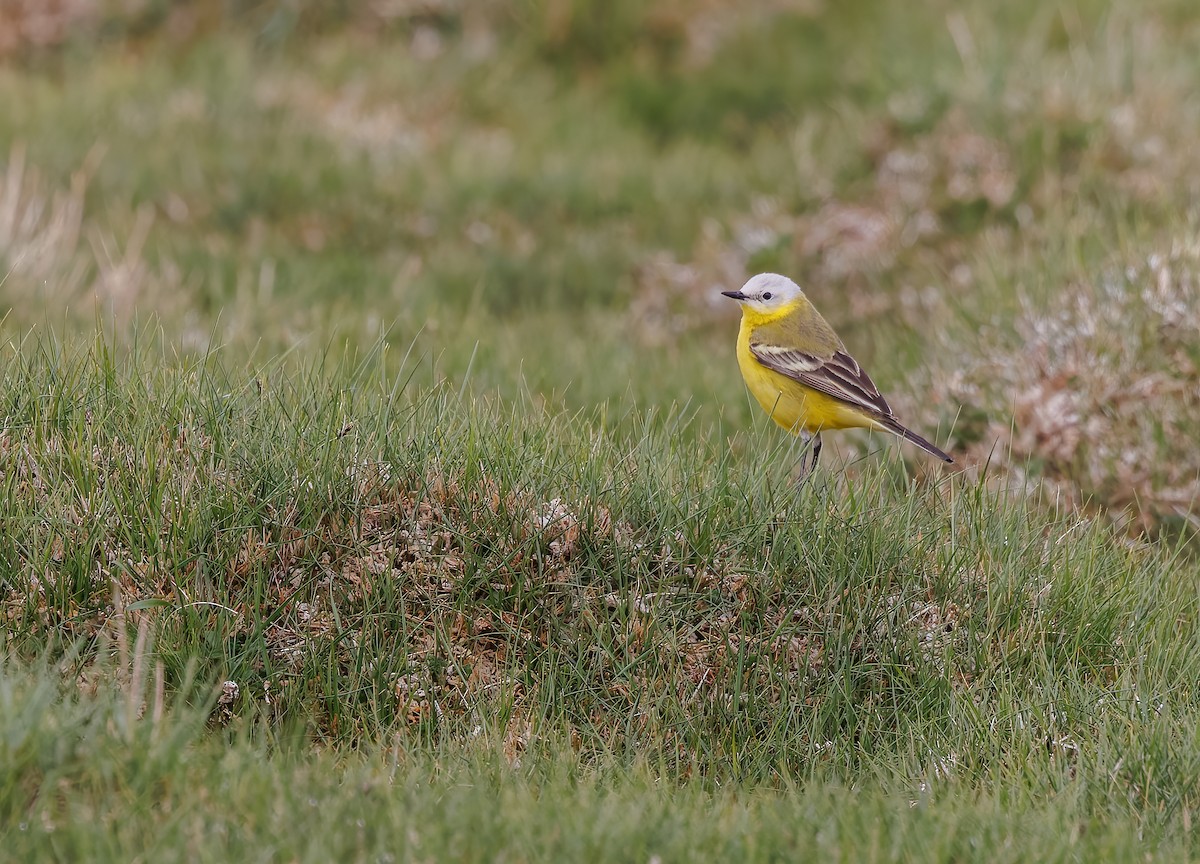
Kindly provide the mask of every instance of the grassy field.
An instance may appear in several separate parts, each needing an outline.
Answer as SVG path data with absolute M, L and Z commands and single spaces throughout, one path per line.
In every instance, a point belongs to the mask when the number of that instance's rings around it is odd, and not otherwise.
M 0 858 L 15 860 L 697 860 L 995 861 L 1194 860 L 1200 852 L 1192 821 L 1200 804 L 1200 447 L 1200 21 L 1187 2 L 751 4 L 736 14 L 709 0 L 371 3 L 145 3 L 0 8 L 0 364 L 3 368 L 0 524 Z M 797 488 L 799 449 L 749 403 L 732 355 L 737 310 L 718 293 L 767 268 L 800 280 L 907 422 L 959 457 L 952 471 L 877 436 L 830 435 L 819 476 Z

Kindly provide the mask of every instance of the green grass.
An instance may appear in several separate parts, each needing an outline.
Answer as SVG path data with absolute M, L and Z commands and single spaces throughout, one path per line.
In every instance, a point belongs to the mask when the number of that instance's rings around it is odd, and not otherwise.
M 0 823 L 13 859 L 462 860 L 1189 860 L 1196 855 L 1200 643 L 1196 539 L 1200 249 L 1195 242 L 1200 31 L 1181 3 L 943 4 L 779 11 L 768 4 L 738 18 L 687 0 L 575 2 L 433 7 L 410 15 L 330 3 L 320 14 L 288 4 L 194 4 L 187 15 L 154 3 L 70 19 L 49 48 L 19 43 L 0 68 L 0 350 L 0 615 Z M 731 353 L 736 317 L 716 293 L 767 267 L 799 278 L 906 420 L 959 457 L 952 474 L 880 438 L 829 435 L 821 474 L 796 487 L 799 451 L 748 401 Z
M 35 676 L 6 666 L 0 673 L 0 705 L 7 735 L 0 807 L 9 826 L 5 852 L 17 861 L 34 858 L 194 860 L 198 857 L 245 860 L 488 860 L 511 859 L 755 861 L 786 857 L 953 861 L 988 856 L 995 861 L 1131 859 L 1151 852 L 1157 860 L 1189 860 L 1186 833 L 1162 830 L 1163 818 L 1140 821 L 1127 805 L 1112 807 L 1113 769 L 1121 747 L 1147 772 L 1170 762 L 1168 721 L 1154 720 L 1149 740 L 1112 739 L 1100 751 L 1063 765 L 1038 747 L 1025 771 L 979 778 L 914 762 L 911 776 L 897 777 L 892 764 L 863 772 L 852 786 L 825 768 L 756 788 L 665 781 L 653 760 L 604 758 L 584 765 L 565 742 L 551 740 L 528 750 L 517 765 L 501 758 L 502 741 L 483 735 L 460 747 L 414 747 L 403 741 L 371 755 L 308 753 L 302 744 L 285 740 L 270 748 L 239 735 L 203 735 L 203 716 L 191 710 L 166 715 L 158 724 L 129 722 L 126 700 L 108 693 L 95 700 L 57 693 L 48 669 Z
M 402 786 L 448 762 L 452 787 L 483 770 L 519 810 L 535 789 L 560 783 L 584 819 L 596 796 L 640 800 L 659 777 L 696 808 L 780 826 L 776 843 L 824 843 L 789 824 L 796 806 L 816 828 L 849 788 L 875 788 L 855 818 L 899 818 L 925 785 L 974 800 L 931 847 L 953 858 L 958 821 L 993 812 L 998 839 L 1014 830 L 996 801 L 1055 798 L 1049 823 L 1132 821 L 1155 842 L 1185 842 L 1178 821 L 1195 807 L 1197 643 L 1194 574 L 1176 551 L 1119 543 L 1105 523 L 1053 517 L 969 482 L 912 483 L 894 460 L 823 478 L 797 494 L 774 435 L 692 441 L 678 433 L 684 417 L 626 412 L 619 418 L 546 412 L 419 386 L 381 361 L 249 374 L 210 361 L 177 367 L 149 350 L 117 359 L 101 344 L 78 354 L 31 351 L 10 357 L 4 561 L 36 585 L 8 584 L 9 654 L 34 664 L 49 646 L 76 646 L 60 668 L 102 692 L 124 685 L 126 714 L 152 710 L 129 646 L 114 645 L 134 623 L 153 635 L 165 693 L 195 693 L 194 680 L 237 682 L 223 703 L 127 735 L 164 735 L 206 765 L 225 745 L 188 743 L 201 722 L 249 726 L 241 761 L 277 733 L 292 742 L 277 771 L 317 772 L 296 740 L 414 755 Z M 9 765 L 22 766 L 38 723 L 14 696 Z M 439 855 L 491 855 L 482 837 L 461 841 L 449 816 Z M 114 762 L 153 788 L 175 785 L 153 772 L 179 770 L 166 755 L 156 770 Z M 754 791 L 752 809 L 691 788 L 713 791 L 735 784 Z M 528 840 L 548 855 L 560 847 L 546 837 L 535 807 Z M 42 768 L 17 768 L 20 788 L 48 789 Z M 70 695 L 80 723 L 110 708 Z M 74 824 L 56 803 L 37 801 L 50 825 Z M 351 759 L 348 777 L 400 771 Z M 670 854 L 691 857 L 693 838 L 669 840 Z M 578 854 L 605 857 L 601 833 L 581 847 Z M 526 762 L 537 753 L 533 775 L 489 765 Z M 366 854 L 368 841 L 353 832 L 340 841 Z M 772 454 L 766 476 L 751 456 Z M 14 688 L 29 675 L 10 665 Z

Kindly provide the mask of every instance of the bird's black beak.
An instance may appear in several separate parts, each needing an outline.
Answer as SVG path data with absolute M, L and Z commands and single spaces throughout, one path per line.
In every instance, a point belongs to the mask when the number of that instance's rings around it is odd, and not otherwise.
M 725 296 L 738 301 L 745 300 L 747 296 L 740 290 L 736 290 L 732 291 L 726 291 L 720 292 Z

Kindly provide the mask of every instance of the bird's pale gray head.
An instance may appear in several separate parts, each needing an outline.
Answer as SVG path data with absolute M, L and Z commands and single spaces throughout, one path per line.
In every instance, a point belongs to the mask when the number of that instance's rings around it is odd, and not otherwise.
M 750 278 L 738 291 L 721 292 L 726 296 L 739 301 L 744 306 L 764 314 L 776 312 L 792 304 L 803 295 L 802 289 L 791 279 L 775 273 L 761 273 Z

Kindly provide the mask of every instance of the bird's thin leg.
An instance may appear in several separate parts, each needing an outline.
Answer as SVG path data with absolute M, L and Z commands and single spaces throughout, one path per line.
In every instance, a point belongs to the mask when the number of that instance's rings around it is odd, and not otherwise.
M 800 469 L 797 481 L 798 486 L 803 484 L 815 470 L 821 447 L 820 435 L 801 430 L 798 435 L 805 446 L 805 451 L 802 455 L 800 462 Z M 812 458 L 810 465 L 808 464 L 808 452 L 811 448 Z

